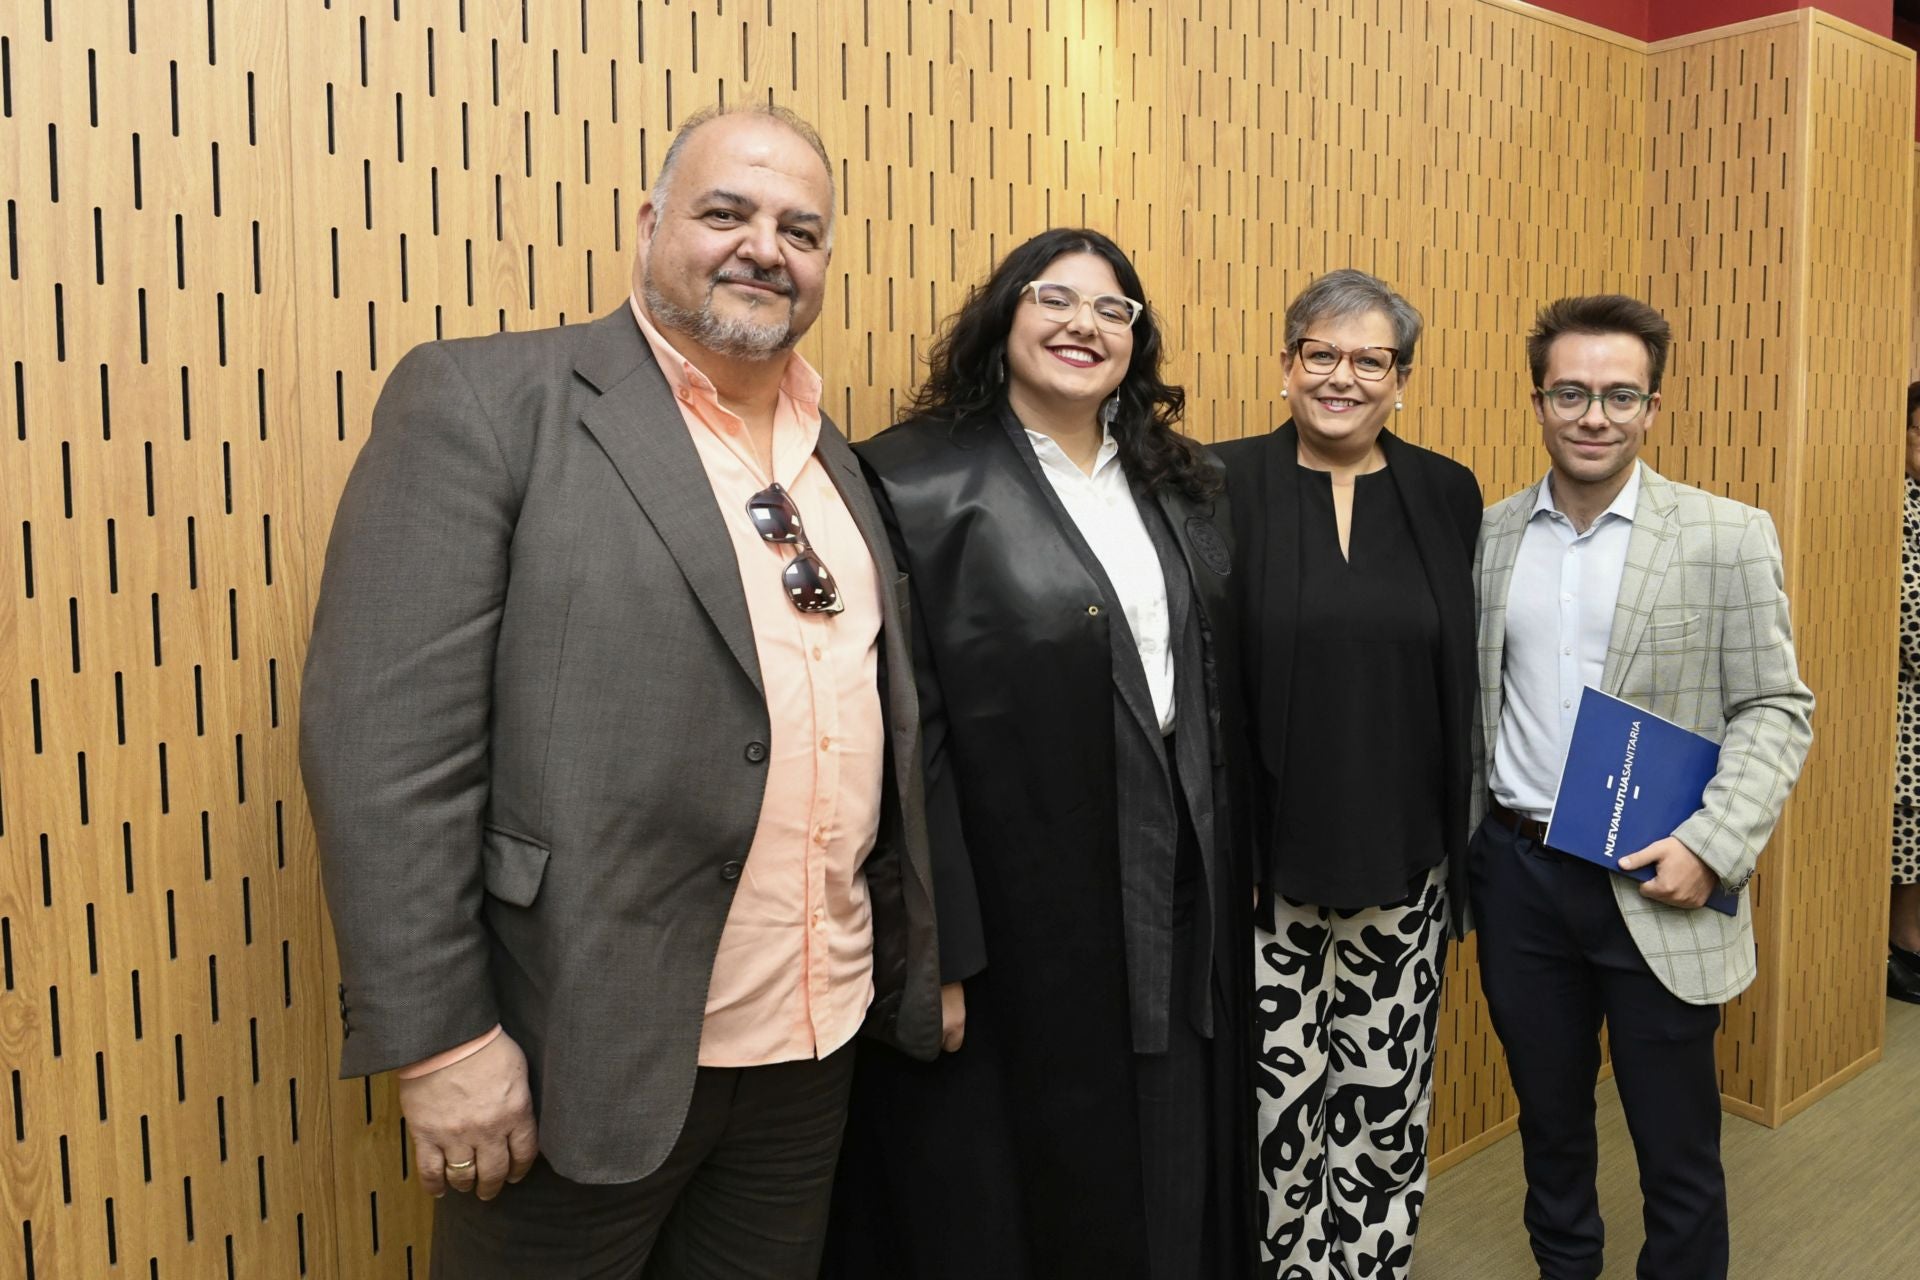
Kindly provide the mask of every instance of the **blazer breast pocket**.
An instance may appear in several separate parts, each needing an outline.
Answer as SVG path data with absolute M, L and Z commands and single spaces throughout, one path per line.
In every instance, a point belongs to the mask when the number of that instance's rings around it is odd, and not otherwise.
M 488 824 L 484 830 L 484 884 L 488 894 L 514 906 L 531 907 L 539 892 L 550 855 L 548 848 L 527 838 Z
M 1699 612 L 1685 613 L 1677 611 L 1656 611 L 1649 620 L 1643 635 L 1644 642 L 1651 646 L 1670 650 L 1684 647 L 1700 638 L 1706 630 L 1705 618 Z

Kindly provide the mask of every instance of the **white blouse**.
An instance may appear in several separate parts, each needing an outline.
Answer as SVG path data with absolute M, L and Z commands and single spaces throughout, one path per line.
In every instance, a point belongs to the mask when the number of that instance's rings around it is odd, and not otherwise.
M 1084 473 L 1050 437 L 1030 430 L 1026 431 L 1046 478 L 1099 562 L 1117 595 L 1137 649 L 1162 734 L 1172 731 L 1175 712 L 1174 672 L 1166 583 L 1158 555 L 1149 536 L 1118 455 L 1118 446 L 1110 431 L 1105 434 L 1091 474 Z

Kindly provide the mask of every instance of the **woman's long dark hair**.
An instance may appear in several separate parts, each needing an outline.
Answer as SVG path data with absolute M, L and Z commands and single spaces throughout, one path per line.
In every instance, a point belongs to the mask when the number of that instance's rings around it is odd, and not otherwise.
M 975 287 L 928 353 L 928 375 L 917 388 L 902 418 L 924 416 L 957 424 L 993 412 L 1006 392 L 1006 343 L 1023 288 L 1062 255 L 1081 253 L 1097 256 L 1109 265 L 1126 296 L 1147 305 L 1133 326 L 1134 347 L 1129 367 L 1117 390 L 1120 406 L 1111 427 L 1125 472 L 1150 490 L 1170 484 L 1199 499 L 1218 491 L 1221 485 L 1196 442 L 1174 430 L 1184 411 L 1184 391 L 1160 378 L 1162 340 L 1158 319 L 1127 256 L 1108 237 L 1087 229 L 1055 228 L 1031 238 L 1006 255 L 985 282 Z

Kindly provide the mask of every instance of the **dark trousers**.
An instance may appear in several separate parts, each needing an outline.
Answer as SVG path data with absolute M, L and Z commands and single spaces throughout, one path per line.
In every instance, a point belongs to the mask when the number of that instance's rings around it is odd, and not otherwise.
M 1524 1217 L 1536 1259 L 1546 1280 L 1593 1280 L 1602 1273 L 1603 1229 L 1596 1192 L 1595 1097 L 1602 1021 L 1608 1029 L 1615 1077 L 1639 1166 L 1646 1240 L 1636 1266 L 1639 1280 L 1724 1280 L 1728 1266 L 1727 1200 L 1720 1156 L 1720 1112 L 1714 1051 L 1719 1005 L 1695 1006 L 1677 999 L 1652 974 L 1627 930 L 1609 884 L 1613 873 L 1515 834 L 1491 817 L 1475 834 L 1469 853 L 1469 881 L 1483 987 L 1518 1096 L 1527 1188 Z
M 854 1053 L 848 1046 L 823 1059 L 748 1068 L 699 1068 L 685 1127 L 661 1168 L 636 1183 L 590 1186 L 565 1179 L 541 1157 L 527 1177 L 487 1203 L 454 1191 L 436 1202 L 431 1273 L 438 1280 L 799 1280 L 817 1273 L 836 1159 L 842 1138 Z

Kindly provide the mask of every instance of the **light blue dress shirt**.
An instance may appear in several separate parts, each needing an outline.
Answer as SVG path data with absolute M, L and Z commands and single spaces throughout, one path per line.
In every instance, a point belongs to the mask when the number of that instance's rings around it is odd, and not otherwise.
M 1612 503 L 1584 532 L 1578 532 L 1553 501 L 1551 478 L 1543 482 L 1520 543 L 1509 585 L 1502 675 L 1503 703 L 1488 785 L 1495 800 L 1516 813 L 1545 822 L 1550 817 L 1582 688 L 1600 686 L 1640 488 L 1640 464 L 1636 462 L 1631 477 Z

